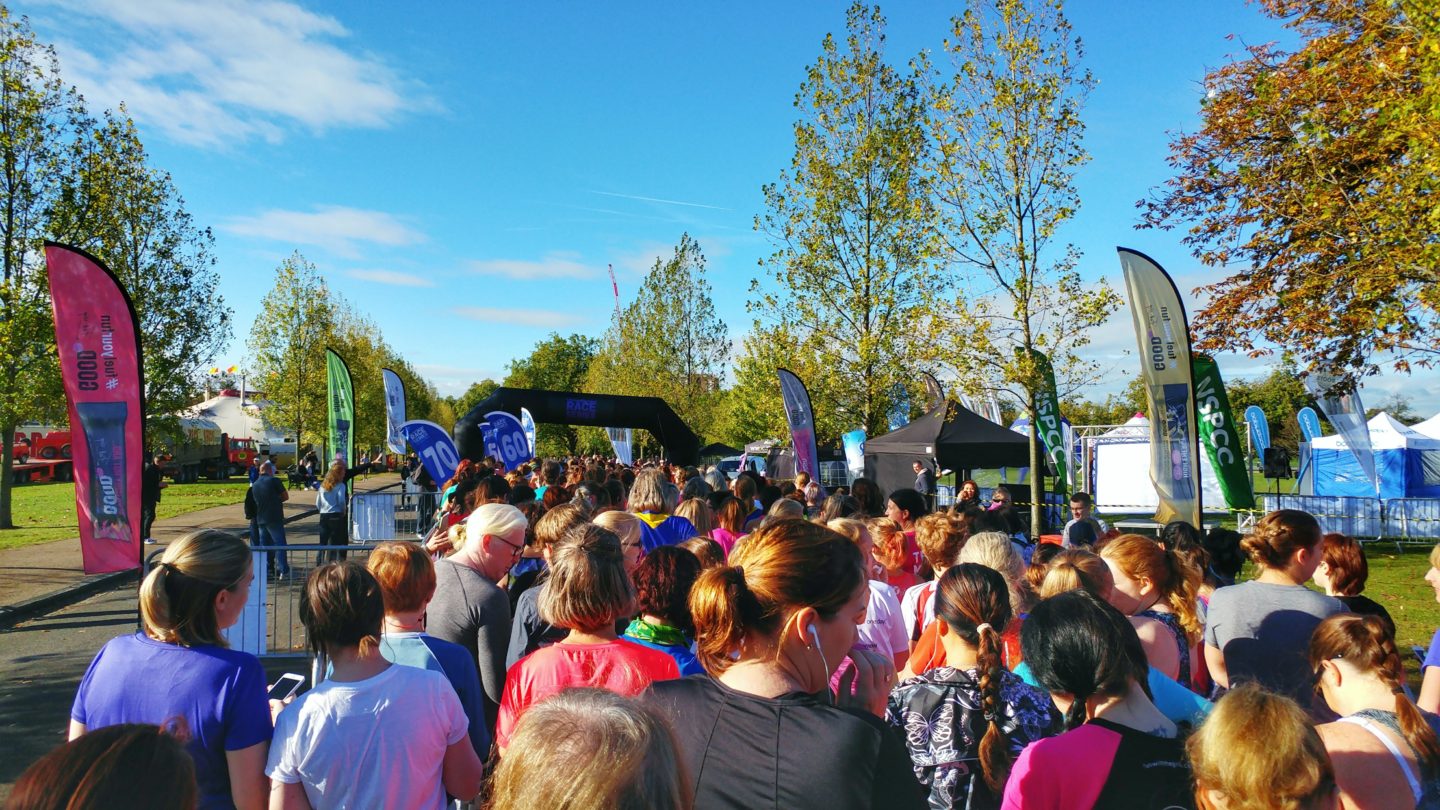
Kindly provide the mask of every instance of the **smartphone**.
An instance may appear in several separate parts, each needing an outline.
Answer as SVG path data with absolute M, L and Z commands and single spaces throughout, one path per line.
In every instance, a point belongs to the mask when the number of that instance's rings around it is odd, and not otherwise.
M 285 673 L 275 683 L 269 687 L 268 695 L 269 699 L 284 701 L 295 694 L 305 680 L 304 676 L 292 673 Z

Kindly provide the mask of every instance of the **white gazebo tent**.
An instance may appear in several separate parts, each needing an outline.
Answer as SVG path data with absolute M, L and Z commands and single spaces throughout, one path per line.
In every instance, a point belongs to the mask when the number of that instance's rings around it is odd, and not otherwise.
M 1149 434 L 1149 419 L 1138 413 L 1123 425 L 1098 436 L 1084 438 L 1091 463 L 1089 474 L 1097 511 L 1114 513 L 1142 513 L 1155 510 L 1159 503 L 1159 497 L 1150 479 L 1151 448 Z M 1204 512 L 1224 513 L 1227 509 L 1218 481 L 1207 454 L 1200 452 L 1201 488 Z

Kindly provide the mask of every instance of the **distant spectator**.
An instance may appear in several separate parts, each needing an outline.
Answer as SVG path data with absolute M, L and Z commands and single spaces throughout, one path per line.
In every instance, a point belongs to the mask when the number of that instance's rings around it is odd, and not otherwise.
M 1351 537 L 1336 533 L 1328 533 L 1322 536 L 1322 559 L 1312 578 L 1315 583 L 1324 589 L 1327 595 L 1337 598 L 1347 606 L 1352 613 L 1377 616 L 1386 624 L 1391 634 L 1395 634 L 1395 624 L 1387 610 L 1380 604 L 1362 594 L 1368 577 L 1368 564 L 1363 545 Z
M 1088 492 L 1076 492 L 1071 495 L 1069 502 L 1071 517 L 1062 530 L 1062 546 L 1067 547 L 1085 547 L 1092 546 L 1107 533 L 1108 528 L 1104 522 L 1093 515 L 1093 500 Z

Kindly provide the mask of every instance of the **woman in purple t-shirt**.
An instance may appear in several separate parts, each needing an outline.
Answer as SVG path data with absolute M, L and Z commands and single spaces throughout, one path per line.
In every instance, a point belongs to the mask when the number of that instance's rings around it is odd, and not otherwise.
M 229 649 L 221 631 L 236 623 L 247 600 L 253 576 L 250 549 L 243 539 L 223 531 L 199 530 L 172 543 L 141 585 L 139 602 L 145 632 L 111 639 L 94 659 L 82 681 L 72 708 L 69 737 L 73 740 L 93 729 L 124 723 L 183 725 L 189 741 L 186 746 L 194 760 L 201 808 L 265 808 L 270 784 L 263 771 L 273 728 L 266 692 L 266 676 L 256 656 Z

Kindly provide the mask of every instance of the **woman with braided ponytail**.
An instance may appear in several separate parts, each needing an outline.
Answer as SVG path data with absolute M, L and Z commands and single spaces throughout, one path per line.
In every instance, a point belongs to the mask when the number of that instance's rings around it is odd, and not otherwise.
M 1031 611 L 1020 632 L 1025 663 L 1065 715 L 1066 733 L 1038 741 L 1025 748 L 1015 763 L 1004 796 L 1004 808 L 1084 810 L 1088 808 L 1192 808 L 1191 773 L 1176 725 L 1154 706 L 1147 684 L 1147 661 L 1134 627 L 1118 610 L 1085 590 L 1074 590 L 1043 600 Z
M 1126 533 L 1103 545 L 1101 556 L 1111 572 L 1114 584 L 1108 601 L 1128 617 L 1136 629 L 1150 665 L 1187 688 L 1192 688 L 1203 667 L 1203 655 L 1198 647 L 1204 627 L 1197 613 L 1197 592 L 1203 581 L 1201 572 L 1175 550 L 1166 548 L 1148 537 Z
M 1334 765 L 1343 807 L 1372 809 L 1397 808 L 1440 808 L 1440 717 L 1420 711 L 1403 691 L 1404 668 L 1391 631 L 1381 618 L 1373 615 L 1337 614 L 1322 621 L 1310 639 L 1309 658 L 1318 691 L 1341 719 L 1316 727 Z
M 1013 760 L 1028 743 L 1060 732 L 1061 718 L 1046 692 L 1026 684 L 1002 666 L 1001 633 L 1010 621 L 1012 612 L 1006 580 L 999 572 L 977 563 L 962 563 L 947 570 L 937 583 L 935 598 L 936 623 L 947 665 L 931 670 L 894 688 L 888 700 L 887 721 L 904 732 L 914 769 L 921 783 L 929 788 L 931 809 L 998 807 Z

